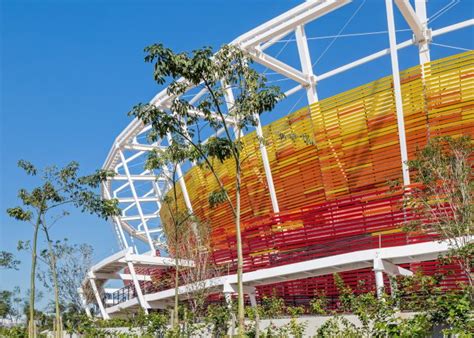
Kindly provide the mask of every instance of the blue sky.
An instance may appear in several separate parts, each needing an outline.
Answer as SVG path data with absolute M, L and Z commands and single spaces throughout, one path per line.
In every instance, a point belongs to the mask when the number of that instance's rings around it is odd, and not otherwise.
M 31 239 L 31 226 L 10 220 L 3 210 L 17 204 L 16 193 L 20 187 L 31 187 L 34 182 L 24 176 L 16 167 L 17 159 L 27 159 L 41 167 L 50 164 L 63 165 L 71 160 L 79 161 L 84 173 L 91 172 L 102 165 L 115 137 L 130 121 L 127 112 L 135 103 L 148 101 L 159 89 L 152 79 L 150 65 L 143 62 L 143 47 L 159 41 L 176 50 L 190 50 L 207 45 L 218 47 L 301 2 L 264 0 L 214 1 L 76 0 L 45 0 L 41 1 L 1 0 L 0 5 L 1 60 L 0 107 L 1 118 L 0 129 L 1 140 L 0 179 L 0 249 L 16 252 L 17 240 Z M 361 7 L 342 33 L 378 32 L 386 30 L 384 1 L 356 0 L 353 3 L 307 27 L 307 37 L 323 37 L 337 34 L 357 9 Z M 54 238 L 69 238 L 72 243 L 88 243 L 94 246 L 96 261 L 116 251 L 117 247 L 110 224 L 91 216 L 75 213 L 52 230 Z M 389 46 L 386 33 L 368 36 L 336 39 L 315 67 L 315 73 L 322 73 Z M 371 64 L 318 84 L 319 97 L 324 98 L 390 74 L 389 58 L 385 57 Z M 436 28 L 473 18 L 473 3 L 469 0 L 463 0 L 434 21 L 432 26 Z M 18 256 L 23 262 L 19 271 L 1 272 L 0 289 L 10 289 L 17 285 L 27 289 L 29 264 L 27 255 L 19 252 Z M 436 38 L 435 43 L 470 49 L 474 47 L 473 28 Z M 266 123 L 304 105 L 304 92 L 296 94 L 261 119 Z M 297 67 L 295 42 L 278 43 L 268 51 Z M 400 67 L 404 68 L 415 65 L 418 59 L 415 46 L 400 52 Z M 314 63 L 333 39 L 311 39 L 309 43 Z M 432 59 L 454 54 L 461 50 L 432 45 Z M 450 0 L 429 0 L 428 17 L 450 4 Z M 410 38 L 410 32 L 401 31 L 396 35 L 399 42 Z M 408 28 L 397 11 L 397 30 Z M 281 77 L 269 74 L 269 80 L 278 81 Z M 286 87 L 291 85 L 281 81 L 276 83 Z

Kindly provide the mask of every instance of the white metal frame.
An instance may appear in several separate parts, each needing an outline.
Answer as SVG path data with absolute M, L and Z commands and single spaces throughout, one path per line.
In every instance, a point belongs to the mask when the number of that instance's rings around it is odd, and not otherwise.
M 383 293 L 384 283 L 383 275 L 392 276 L 402 275 L 411 276 L 413 272 L 397 265 L 401 264 L 434 260 L 451 250 L 451 244 L 448 240 L 440 242 L 427 242 L 393 247 L 363 250 L 300 262 L 243 273 L 244 292 L 253 298 L 255 294 L 255 287 L 281 282 L 285 282 L 312 277 L 316 277 L 333 273 L 355 270 L 363 268 L 373 267 L 376 278 L 376 284 L 379 296 Z M 222 292 L 228 301 L 236 293 L 237 275 L 233 274 L 214 278 L 195 284 L 183 285 L 178 288 L 178 293 L 182 299 L 190 297 L 189 293 L 204 288 L 208 289 L 212 292 Z M 145 295 L 145 298 L 152 308 L 164 308 L 175 295 L 175 289 L 173 288 Z M 136 299 L 131 299 L 124 303 L 107 308 L 106 311 L 108 316 L 118 315 L 125 309 L 130 308 L 138 304 Z
M 320 74 L 315 73 L 311 61 L 311 55 L 305 32 L 305 25 L 348 4 L 352 0 L 308 0 L 235 39 L 231 44 L 240 48 L 254 59 L 254 61 L 297 83 L 298 84 L 284 93 L 289 96 L 305 88 L 308 105 L 318 101 L 317 86 L 320 82 L 354 68 L 382 57 L 390 55 L 394 85 L 394 97 L 399 134 L 401 163 L 404 185 L 411 183 L 406 163 L 407 155 L 398 62 L 398 50 L 414 45 L 418 46 L 419 61 L 422 65 L 430 60 L 429 47 L 431 40 L 435 37 L 474 25 L 474 18 L 432 31 L 428 26 L 425 0 L 415 0 L 415 10 L 408 0 L 385 0 L 389 38 L 387 48 L 334 69 Z M 103 166 L 104 169 L 116 172 L 116 176 L 102 186 L 103 199 L 118 198 L 124 214 L 113 218 L 114 228 L 120 248 L 127 249 L 131 248 L 126 233 L 132 241 L 136 238 L 147 244 L 150 250 L 147 255 L 155 256 L 156 249 L 166 248 L 166 240 L 159 222 L 160 200 L 170 187 L 159 180 L 159 173 L 142 170 L 136 173 L 132 168 L 143 167 L 144 158 L 152 149 L 165 149 L 160 140 L 154 144 L 141 143 L 137 140 L 145 135 L 151 129 L 135 118 L 116 139 Z M 265 50 L 290 34 L 295 34 L 301 69 L 297 69 L 266 53 Z M 271 168 L 265 145 L 261 141 L 260 150 L 273 212 L 279 212 L 278 197 L 274 186 Z M 393 2 L 400 11 L 413 33 L 413 38 L 400 43 L 396 43 Z M 168 110 L 172 99 L 165 88 L 151 100 L 151 104 Z M 178 166 L 179 182 L 188 211 L 193 210 L 181 167 Z M 256 131 L 258 136 L 263 137 L 262 125 L 258 116 Z M 206 92 L 203 88 L 190 101 L 195 102 Z M 233 94 L 230 89 L 227 93 L 227 102 L 232 106 Z M 155 203 L 155 209 L 148 213 L 144 210 L 151 203 Z M 138 285 L 139 278 L 131 273 L 133 282 Z M 203 116 L 199 111 L 191 111 L 197 116 Z M 147 189 L 143 190 L 141 185 L 147 185 Z M 158 225 L 152 225 L 152 221 L 157 221 Z M 233 123 L 232 119 L 228 117 L 228 122 Z M 141 305 L 147 305 L 141 300 Z

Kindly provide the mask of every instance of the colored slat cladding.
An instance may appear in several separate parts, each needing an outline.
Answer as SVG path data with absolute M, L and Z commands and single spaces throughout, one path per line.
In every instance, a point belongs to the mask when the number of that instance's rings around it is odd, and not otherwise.
M 387 181 L 401 179 L 401 172 L 396 117 L 390 76 L 324 100 L 302 109 L 264 127 L 264 135 L 281 213 L 273 216 L 257 139 L 252 132 L 243 138 L 246 159 L 243 165 L 242 212 L 245 270 L 249 270 L 361 249 L 398 245 L 434 239 L 431 235 L 406 234 L 398 230 L 407 219 L 414 216 L 400 211 L 401 196 L 387 193 Z M 418 66 L 401 73 L 403 103 L 409 159 L 414 157 L 416 149 L 424 146 L 429 138 L 434 136 L 468 134 L 474 137 L 474 52 L 468 52 L 424 65 L 424 79 Z M 226 264 L 233 271 L 236 263 L 234 223 L 226 207 L 209 208 L 208 195 L 217 186 L 209 172 L 198 175 L 192 170 L 185 176 L 195 213 L 211 224 L 212 234 L 213 256 L 217 264 Z M 229 192 L 234 192 L 232 165 L 226 162 L 218 170 Z M 319 283 L 315 278 L 304 283 Z M 347 276 L 355 276 L 356 272 L 347 272 Z M 287 285 L 299 285 L 296 281 Z

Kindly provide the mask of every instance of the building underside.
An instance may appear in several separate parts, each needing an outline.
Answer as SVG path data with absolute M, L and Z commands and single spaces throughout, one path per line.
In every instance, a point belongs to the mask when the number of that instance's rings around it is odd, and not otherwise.
M 242 179 L 242 233 L 244 264 L 244 290 L 253 305 L 264 295 L 281 297 L 291 304 L 307 304 L 315 295 L 323 294 L 334 304 L 338 295 L 333 276 L 337 271 L 348 285 L 359 291 L 390 289 L 388 276 L 406 276 L 420 270 L 429 275 L 443 274 L 442 288 L 452 289 L 467 278 L 457 265 L 443 265 L 436 259 L 450 249 L 449 244 L 440 241 L 435 233 L 403 232 L 402 227 L 413 220 L 429 223 L 429 219 L 420 219 L 415 211 L 403 206 L 404 194 L 409 193 L 413 178 L 405 164 L 434 136 L 474 135 L 474 53 L 470 51 L 431 61 L 429 47 L 433 38 L 461 29 L 469 29 L 474 23 L 472 19 L 434 30 L 428 28 L 425 1 L 415 0 L 415 8 L 406 0 L 386 0 L 389 47 L 326 73 L 314 74 L 304 26 L 349 3 L 345 0 L 309 0 L 232 41 L 251 56 L 255 62 L 295 82 L 295 86 L 285 91 L 287 96 L 305 90 L 308 105 L 264 126 L 258 121 L 258 127 L 244 136 Z M 159 147 L 167 147 L 168 139 L 150 145 L 145 140 L 150 128 L 136 119 L 117 137 L 103 168 L 115 171 L 117 175 L 102 188 L 103 198 L 118 198 L 123 214 L 112 220 L 120 251 L 95 265 L 87 276 L 82 289 L 85 303 L 97 305 L 103 317 L 119 316 L 141 309 L 164 309 L 171 305 L 175 291 L 171 285 L 162 283 L 173 270 L 174 260 L 167 257 L 169 250 L 166 239 L 169 214 L 161 204 L 171 186 L 160 178 L 160 172 L 145 170 L 142 164 L 148 152 Z M 178 167 L 180 174 L 178 193 L 180 207 L 210 226 L 210 261 L 219 267 L 220 275 L 196 284 L 181 286 L 180 295 L 183 299 L 204 288 L 216 299 L 232 297 L 236 289 L 236 250 L 234 225 L 229 208 L 224 204 L 210 209 L 208 196 L 218 186 L 209 171 L 202 167 L 184 163 Z M 391 62 L 391 75 L 328 98 L 318 101 L 316 83 L 389 54 Z M 301 69 L 297 69 L 265 53 L 265 49 L 293 33 L 295 37 Z M 412 45 L 418 46 L 419 65 L 400 71 L 398 64 L 398 51 Z M 400 11 L 413 33 L 414 38 L 397 44 L 393 16 L 395 8 Z M 231 196 L 235 174 L 232 163 L 223 162 L 217 170 Z M 164 88 L 151 102 L 159 107 L 168 107 L 171 99 Z M 121 280 L 124 287 L 107 293 L 103 288 L 109 280 Z M 194 262 L 180 259 L 179 266 L 192 269 Z M 135 241 L 144 243 L 148 248 L 141 254 Z M 388 183 L 397 181 L 403 188 L 392 190 Z M 204 90 L 190 88 L 197 100 Z

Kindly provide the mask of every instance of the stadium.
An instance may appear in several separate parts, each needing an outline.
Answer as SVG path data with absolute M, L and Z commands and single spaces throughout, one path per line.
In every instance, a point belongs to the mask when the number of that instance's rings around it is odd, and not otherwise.
M 242 168 L 241 213 L 244 266 L 243 282 L 248 301 L 254 306 L 263 296 L 277 295 L 289 304 L 305 305 L 317 294 L 325 294 L 331 305 L 336 303 L 338 294 L 333 275 L 337 271 L 348 285 L 359 290 L 391 290 L 390 277 L 422 271 L 427 275 L 444 274 L 443 288 L 453 288 L 468 277 L 455 265 L 442 264 L 437 257 L 450 249 L 448 243 L 439 240 L 437 233 L 404 232 L 403 225 L 417 217 L 416 213 L 403 205 L 403 199 L 413 181 L 406 162 L 433 137 L 468 135 L 474 138 L 474 52 L 465 51 L 431 61 L 430 47 L 434 39 L 474 25 L 473 18 L 433 30 L 429 25 L 425 0 L 415 1 L 415 8 L 406 0 L 386 1 L 386 12 L 380 13 L 388 27 L 388 47 L 321 74 L 313 73 L 314 55 L 309 47 L 304 27 L 349 5 L 350 0 L 308 0 L 230 42 L 252 57 L 257 67 L 277 74 L 295 84 L 285 89 L 286 100 L 298 93 L 303 93 L 307 101 L 295 110 L 265 124 L 258 119 L 258 126 L 243 137 L 243 150 L 246 160 Z M 175 289 L 161 285 L 156 282 L 174 268 L 175 261 L 168 252 L 167 229 L 168 217 L 161 204 L 171 188 L 158 172 L 147 170 L 143 165 L 149 151 L 169 146 L 168 138 L 152 144 L 146 141 L 151 127 L 134 119 L 114 141 L 103 167 L 117 174 L 102 187 L 103 199 L 117 198 L 122 212 L 110 221 L 120 250 L 91 267 L 81 291 L 86 308 L 97 307 L 104 320 L 140 310 L 165 309 L 172 305 Z M 226 205 L 209 206 L 208 196 L 217 186 L 207 169 L 189 162 L 178 165 L 180 206 L 210 226 L 210 259 L 222 273 L 205 281 L 200 287 L 208 289 L 212 300 L 229 299 L 236 293 L 236 266 L 237 258 L 234 222 Z M 320 100 L 317 95 L 325 80 L 384 57 L 391 59 L 386 76 Z M 282 41 L 289 41 L 293 36 L 300 65 L 292 66 L 267 53 L 268 49 Z M 416 46 L 418 65 L 400 70 L 399 55 L 403 49 Z M 401 42 L 396 42 L 395 11 L 403 16 L 413 37 Z M 231 163 L 223 162 L 216 168 L 230 192 L 235 176 Z M 171 100 L 166 88 L 149 102 L 165 110 Z M 188 93 L 198 100 L 203 91 L 198 88 L 190 88 Z M 400 182 L 406 189 L 393 189 L 389 182 Z M 191 297 L 184 284 L 180 289 L 183 298 Z M 180 266 L 193 267 L 193 261 L 181 260 Z

